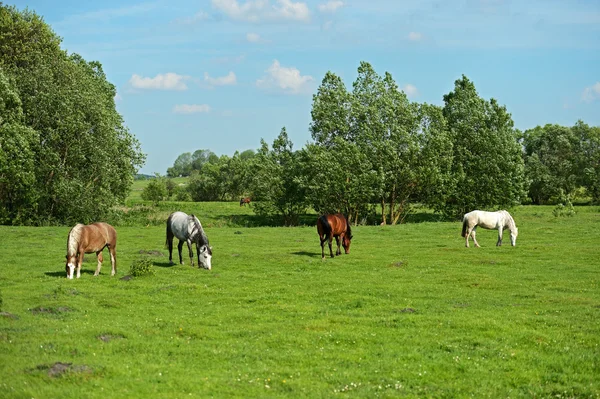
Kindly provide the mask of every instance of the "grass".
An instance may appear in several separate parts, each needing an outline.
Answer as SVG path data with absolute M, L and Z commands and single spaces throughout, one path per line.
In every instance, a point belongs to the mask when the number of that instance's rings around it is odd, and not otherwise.
M 554 218 L 551 207 L 521 207 L 513 213 L 520 232 L 516 247 L 495 247 L 496 232 L 484 230 L 477 232 L 481 248 L 464 248 L 459 222 L 411 223 L 399 226 L 356 226 L 350 254 L 322 261 L 315 226 L 291 228 L 206 227 L 214 252 L 212 272 L 183 265 L 169 266 L 163 226 L 118 227 L 118 276 L 110 277 L 110 262 L 106 259 L 100 276 L 94 278 L 95 256 L 87 255 L 80 280 L 66 280 L 64 268 L 65 242 L 69 227 L 0 227 L 1 258 L 0 281 L 3 314 L 0 318 L 0 397 L 168 397 L 438 397 L 600 397 L 600 209 L 580 206 L 573 218 Z M 133 262 L 150 255 L 156 275 L 121 280 Z M 203 225 L 206 215 L 198 213 Z

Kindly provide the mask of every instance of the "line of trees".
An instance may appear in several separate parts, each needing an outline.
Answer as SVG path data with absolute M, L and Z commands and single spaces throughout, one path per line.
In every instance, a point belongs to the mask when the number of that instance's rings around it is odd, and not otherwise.
M 130 190 L 134 175 L 145 160 L 138 142 L 129 132 L 115 108 L 114 98 L 117 90 L 107 79 L 99 62 L 88 62 L 77 54 L 69 54 L 60 48 L 61 40 L 41 18 L 29 10 L 19 11 L 14 7 L 0 4 L 0 224 L 35 224 L 87 222 L 104 219 L 112 212 L 116 204 L 123 203 Z
M 508 208 L 521 203 L 537 204 L 567 202 L 579 191 L 584 190 L 595 201 L 600 201 L 600 127 L 591 127 L 580 121 L 573 127 L 549 125 L 521 132 L 515 129 L 511 115 L 495 99 L 485 100 L 479 96 L 473 83 L 465 75 L 457 80 L 453 91 L 443 96 L 444 106 L 411 102 L 398 87 L 390 74 L 379 76 L 367 62 L 361 62 L 351 91 L 346 88 L 341 78 L 331 72 L 327 73 L 313 98 L 311 132 L 314 141 L 295 151 L 284 127 L 270 148 L 263 139 L 257 152 L 236 153 L 233 157 L 218 157 L 207 150 L 180 156 L 168 175 L 186 175 L 181 170 L 189 171 L 191 196 L 196 200 L 236 199 L 250 193 L 258 202 L 255 209 L 258 214 L 281 216 L 285 224 L 294 225 L 301 214 L 311 207 L 318 212 L 344 212 L 353 222 L 358 223 L 374 215 L 377 206 L 383 224 L 401 222 L 415 203 L 424 204 L 447 217 L 455 218 L 470 210 Z

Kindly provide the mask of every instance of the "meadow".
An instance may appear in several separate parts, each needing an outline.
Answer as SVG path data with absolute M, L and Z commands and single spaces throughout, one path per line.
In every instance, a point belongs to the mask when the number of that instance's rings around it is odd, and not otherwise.
M 600 211 L 599 207 L 577 207 L 575 217 L 553 217 L 551 207 L 523 206 L 512 212 L 520 231 L 516 246 L 495 247 L 497 232 L 479 229 L 477 238 L 482 248 L 464 248 L 460 222 L 415 222 L 394 226 L 356 226 L 350 254 L 322 261 L 315 225 L 299 227 L 244 227 L 243 217 L 252 218 L 252 211 L 235 203 L 189 204 L 203 223 L 214 251 L 212 272 L 190 267 L 184 247 L 185 265 L 169 266 L 164 225 L 118 226 L 117 276 L 111 277 L 107 256 L 100 276 L 94 278 L 96 256 L 86 255 L 80 280 L 65 280 L 64 260 L 68 227 L 0 227 L 0 311 L 0 397 L 20 398 L 225 397 L 511 397 L 596 398 L 600 396 Z M 150 257 L 155 275 L 126 279 L 131 263 L 143 257 Z M 239 215 L 234 227 L 227 215 Z

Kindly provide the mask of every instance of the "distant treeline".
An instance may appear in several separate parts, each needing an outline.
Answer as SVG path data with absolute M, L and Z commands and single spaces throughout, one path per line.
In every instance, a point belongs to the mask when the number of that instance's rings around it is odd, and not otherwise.
M 344 212 L 355 223 L 372 216 L 379 206 L 383 224 L 401 222 L 414 203 L 421 203 L 452 219 L 474 209 L 493 210 L 528 203 L 538 204 L 557 203 L 569 204 L 576 195 L 584 196 L 595 202 L 600 201 L 600 127 L 591 127 L 580 121 L 571 127 L 547 125 L 522 132 L 514 128 L 513 121 L 505 106 L 479 96 L 473 83 L 465 76 L 455 82 L 454 90 L 443 97 L 444 107 L 410 102 L 388 72 L 380 76 L 364 61 L 358 69 L 358 76 L 350 92 L 339 77 L 330 72 L 326 74 L 313 100 L 311 131 L 313 142 L 295 151 L 284 127 L 271 146 L 262 140 L 257 152 L 250 150 L 230 156 L 217 156 L 208 149 L 182 154 L 167 172 L 167 176 L 190 176 L 189 184 L 179 198 L 188 197 L 195 201 L 235 200 L 247 194 L 260 201 L 255 208 L 258 213 L 281 216 L 286 224 L 293 224 L 309 206 L 319 212 Z

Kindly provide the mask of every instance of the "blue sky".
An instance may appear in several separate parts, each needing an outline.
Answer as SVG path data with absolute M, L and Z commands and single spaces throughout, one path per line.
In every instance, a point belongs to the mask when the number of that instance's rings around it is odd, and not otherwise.
M 350 89 L 360 61 L 369 61 L 381 76 L 388 70 L 412 101 L 440 104 L 462 73 L 474 82 L 482 98 L 494 98 L 508 107 L 517 128 L 526 129 L 552 122 L 570 126 L 580 119 L 591 125 L 600 126 L 600 0 L 447 0 L 252 0 L 142 1 L 20 0 L 11 4 L 37 12 L 63 39 L 63 49 L 101 62 L 109 79 L 117 88 L 116 104 L 131 132 L 139 139 L 148 158 L 141 173 L 165 173 L 179 154 L 207 148 L 218 154 L 232 155 L 236 150 L 258 149 L 262 137 L 270 144 L 284 125 L 296 149 L 311 140 L 309 129 L 312 97 L 327 70 L 341 76 Z

